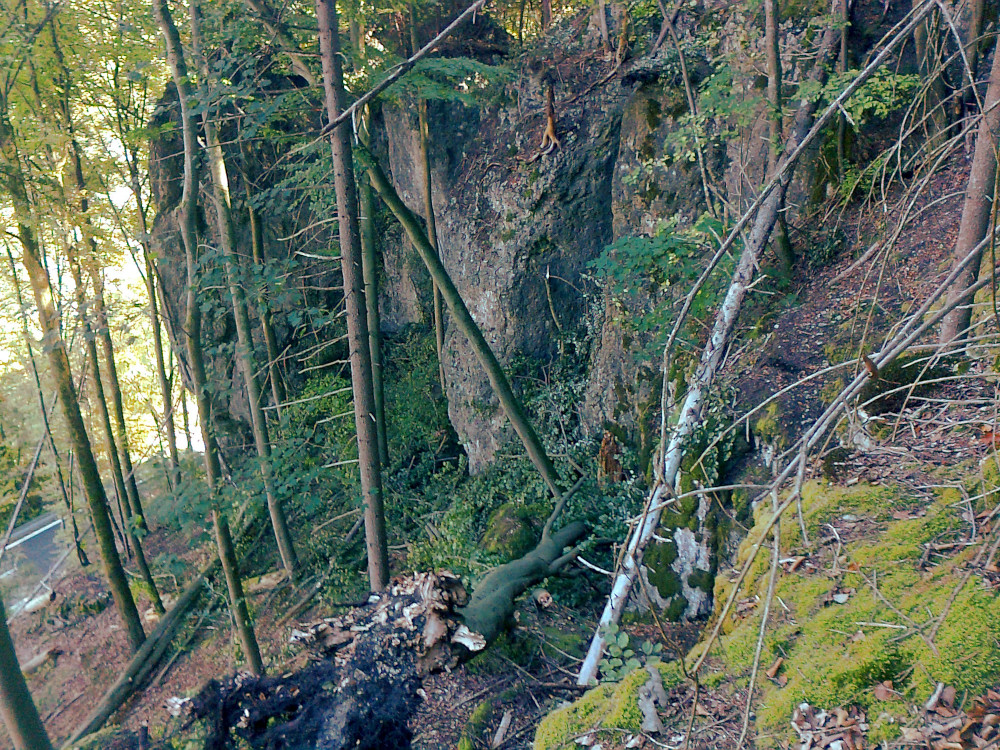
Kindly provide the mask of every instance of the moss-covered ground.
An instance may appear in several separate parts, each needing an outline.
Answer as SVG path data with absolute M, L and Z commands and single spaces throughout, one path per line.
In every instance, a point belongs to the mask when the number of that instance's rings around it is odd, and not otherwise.
M 994 533 L 996 471 L 989 458 L 981 467 L 975 460 L 949 470 L 939 485 L 915 488 L 893 484 L 844 487 L 817 481 L 804 486 L 801 521 L 793 506 L 781 523 L 781 566 L 764 640 L 751 731 L 758 748 L 781 747 L 794 738 L 789 724 L 794 708 L 803 701 L 824 710 L 853 706 L 867 712 L 869 742 L 891 744 L 941 682 L 969 702 L 1000 682 L 1000 603 L 989 568 L 984 569 L 1000 528 Z M 702 675 L 702 685 L 730 698 L 735 711 L 743 702 L 759 634 L 771 563 L 767 541 L 736 596 L 738 614 L 728 613 Z M 551 713 L 542 723 L 534 741 L 536 750 L 568 747 L 574 738 L 596 728 L 636 731 L 639 719 L 636 698 L 646 672 L 639 671 L 617 683 L 598 685 L 575 703 Z M 740 550 L 737 569 L 750 555 L 770 515 L 770 507 L 758 507 L 754 527 Z M 733 575 L 716 578 L 716 614 L 731 592 Z M 874 687 L 889 680 L 895 693 L 890 700 L 878 700 Z M 784 661 L 772 678 L 763 672 L 780 658 Z M 701 643 L 689 654 L 689 663 L 705 646 Z M 677 666 L 670 674 L 681 680 Z

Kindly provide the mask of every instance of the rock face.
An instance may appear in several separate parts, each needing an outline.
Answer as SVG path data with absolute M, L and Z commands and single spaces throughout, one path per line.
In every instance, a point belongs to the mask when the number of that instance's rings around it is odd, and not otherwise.
M 434 141 L 431 157 L 436 219 L 441 259 L 491 346 L 504 363 L 519 355 L 545 361 L 556 352 L 560 327 L 577 328 L 588 303 L 579 290 L 586 266 L 613 238 L 612 186 L 622 115 L 629 93 L 614 82 L 590 97 L 559 108 L 561 149 L 530 162 L 544 125 L 541 86 L 536 86 L 527 115 L 519 118 L 515 108 L 479 111 L 445 104 L 429 106 L 430 132 L 446 131 L 455 135 Z M 505 420 L 486 377 L 465 338 L 449 324 L 446 330 L 444 365 L 450 419 L 465 446 L 473 472 L 492 460 L 502 440 Z M 429 282 L 406 247 L 400 244 L 386 252 L 385 323 L 391 329 L 426 318 Z M 397 106 L 384 110 L 385 133 L 391 176 L 403 200 L 419 214 L 423 213 L 424 198 L 416 145 L 416 120 L 408 110 Z M 483 139 L 484 132 L 497 137 Z

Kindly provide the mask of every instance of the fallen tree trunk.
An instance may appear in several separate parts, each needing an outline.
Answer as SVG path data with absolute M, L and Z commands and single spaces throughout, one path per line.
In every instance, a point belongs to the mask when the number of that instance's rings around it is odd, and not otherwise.
M 63 750 L 69 750 L 84 737 L 99 730 L 116 710 L 123 705 L 134 692 L 141 687 L 157 665 L 184 621 L 184 617 L 201 593 L 204 583 L 217 573 L 220 563 L 216 557 L 187 588 L 150 634 L 116 681 L 106 692 L 99 703 L 81 726 L 77 728 L 63 746 Z
M 630 538 L 606 605 L 578 676 L 578 685 L 589 685 L 596 677 L 605 642 L 604 631 L 608 625 L 619 621 L 635 580 L 641 570 L 643 550 L 657 530 L 665 499 L 671 497 L 689 439 L 703 423 L 702 408 L 727 351 L 744 299 L 781 210 L 797 159 L 840 109 L 844 101 L 865 82 L 935 5 L 928 1 L 920 8 L 916 8 L 908 20 L 897 26 L 891 39 L 868 65 L 814 122 L 818 102 L 814 99 L 801 100 L 785 150 L 786 156 L 768 186 L 732 230 L 717 255 L 730 246 L 743 228 L 753 220 L 749 235 L 691 384 L 680 410 L 676 424 L 665 447 L 656 485 L 647 502 L 647 510 Z M 839 31 L 831 26 L 824 34 L 810 79 L 822 85 L 827 77 L 827 65 L 839 38 Z
M 292 747 L 296 748 L 405 750 L 411 746 L 410 720 L 420 700 L 418 691 L 425 675 L 452 668 L 484 651 L 502 632 L 513 613 L 517 596 L 546 577 L 557 573 L 574 555 L 563 551 L 587 533 L 585 524 L 574 521 L 555 533 L 545 533 L 536 548 L 523 557 L 492 570 L 469 598 L 459 578 L 449 573 L 423 573 L 391 582 L 385 591 L 372 595 L 368 604 L 339 617 L 328 618 L 293 633 L 293 641 L 307 646 L 318 659 L 307 668 L 281 677 L 260 678 L 241 672 L 223 682 L 210 683 L 192 702 L 192 719 L 207 720 L 206 750 L 221 750 L 238 741 L 251 748 Z

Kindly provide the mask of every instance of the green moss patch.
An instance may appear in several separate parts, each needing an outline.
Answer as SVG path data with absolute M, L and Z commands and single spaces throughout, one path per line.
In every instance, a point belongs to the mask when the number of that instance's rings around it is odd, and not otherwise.
M 603 730 L 638 732 L 642 721 L 642 714 L 638 704 L 639 688 L 649 680 L 649 673 L 644 669 L 636 669 L 618 683 L 604 683 L 588 691 L 578 700 L 554 711 L 544 718 L 537 730 L 532 750 L 553 750 L 578 747 L 574 740 L 588 733 Z M 658 667 L 663 678 L 664 688 L 668 690 L 682 682 L 682 677 L 676 664 L 662 664 Z
M 783 686 L 760 675 L 756 728 L 759 747 L 777 747 L 789 734 L 789 721 L 795 706 L 804 701 L 826 710 L 854 704 L 867 710 L 879 740 L 893 737 L 913 706 L 927 700 L 938 681 L 977 696 L 1000 681 L 1000 598 L 979 576 L 965 572 L 978 547 L 957 548 L 953 555 L 926 563 L 925 544 L 959 540 L 969 527 L 961 517 L 957 490 L 940 490 L 931 500 L 909 497 L 902 489 L 861 485 L 845 489 L 812 482 L 804 491 L 803 515 L 812 546 L 804 546 L 794 510 L 782 520 L 782 555 L 809 554 L 815 565 L 780 575 L 761 660 L 766 665 L 783 656 Z M 760 625 L 760 605 L 742 619 L 727 618 L 720 642 L 714 651 L 714 669 L 745 681 L 751 669 Z M 766 594 L 770 558 L 765 545 L 736 600 L 747 601 Z M 816 546 L 826 523 L 842 529 L 841 557 L 833 571 L 835 541 Z M 740 554 L 743 561 L 759 540 L 770 511 L 763 509 Z M 903 699 L 886 703 L 875 700 L 873 686 L 889 679 Z M 728 596 L 731 584 L 722 580 L 716 587 L 717 602 Z M 849 595 L 844 604 L 831 600 L 832 593 Z M 940 616 L 945 615 L 931 643 L 929 636 Z M 863 527 L 863 534 L 848 530 Z

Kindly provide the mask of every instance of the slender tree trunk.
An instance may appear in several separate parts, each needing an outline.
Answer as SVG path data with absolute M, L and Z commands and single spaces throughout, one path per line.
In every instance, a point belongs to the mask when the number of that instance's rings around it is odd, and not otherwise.
M 384 391 L 384 370 L 379 302 L 379 277 L 380 255 L 375 234 L 375 207 L 370 181 L 365 173 L 358 178 L 360 225 L 369 344 L 372 366 L 373 391 L 380 462 L 385 467 L 389 461 Z M 369 124 L 372 110 L 366 107 L 362 116 L 359 131 L 359 140 L 366 148 L 370 139 Z
M 930 140 L 935 143 L 944 137 L 949 124 L 948 113 L 944 107 L 946 95 L 942 71 L 938 69 L 939 60 L 931 43 L 931 30 L 934 25 L 929 17 L 912 31 L 919 72 L 927 86 L 924 102 L 924 110 L 928 114 L 931 125 Z M 921 5 L 921 0 L 912 0 L 912 6 L 914 10 Z
M 70 103 L 71 78 L 63 56 L 56 29 L 56 23 L 51 23 L 50 28 L 54 56 L 59 74 L 61 92 L 60 107 L 65 130 L 69 138 L 69 147 L 78 211 L 74 221 L 90 252 L 90 257 L 83 259 L 83 265 L 92 279 L 94 290 L 94 310 L 103 353 L 114 422 L 117 433 L 116 442 L 124 477 L 127 493 L 127 501 L 134 516 L 138 518 L 140 525 L 145 529 L 145 519 L 129 450 L 121 390 L 114 354 L 103 290 L 103 281 L 97 261 L 97 243 L 89 217 L 89 206 L 80 147 L 77 141 Z M 100 377 L 99 370 L 95 370 L 95 379 Z
M 967 88 L 963 96 L 963 100 L 967 104 L 975 101 L 974 89 L 980 54 L 980 47 L 982 43 L 981 36 L 983 32 L 985 13 L 985 0 L 972 0 L 969 12 L 969 20 L 966 32 L 966 41 L 965 48 L 970 70 L 964 72 L 963 77 Z
M 604 51 L 608 53 L 611 49 L 608 26 L 607 23 L 606 0 L 595 0 L 595 11 L 597 15 L 598 25 Z
M 406 207 L 385 175 L 370 154 L 365 154 L 371 183 L 386 204 L 396 216 L 421 256 L 431 275 L 438 283 L 455 325 L 465 334 L 487 375 L 504 411 L 522 442 L 530 459 L 539 471 L 554 496 L 560 498 L 559 476 L 519 401 L 515 396 L 503 369 L 470 313 L 458 291 L 424 233 L 416 216 Z
M 765 0 L 765 44 L 768 73 L 767 91 L 768 103 L 771 113 L 769 123 L 768 175 L 773 173 L 778 162 L 781 145 L 783 141 L 783 114 L 782 71 L 779 34 L 780 10 L 778 0 Z M 784 214 L 780 213 L 778 221 L 774 246 L 776 254 L 786 274 L 791 274 L 794 264 L 794 254 L 791 246 Z
M 548 31 L 551 22 L 552 8 L 552 4 L 551 0 L 541 0 L 541 26 L 543 33 Z
M 429 142 L 428 108 L 426 99 L 418 96 L 418 140 L 422 174 L 424 206 L 424 212 L 427 229 L 427 236 L 436 254 L 439 248 L 436 229 L 436 221 L 433 202 L 433 186 Z M 439 367 L 439 378 L 442 390 L 446 388 L 443 363 L 444 333 L 444 324 L 441 292 L 437 283 L 432 280 L 432 311 L 436 349 Z M 410 4 L 410 25 L 412 50 L 414 54 L 420 47 L 413 4 Z
M 125 420 L 120 381 L 114 356 L 114 350 L 103 292 L 103 280 L 99 269 L 95 266 L 93 258 L 89 258 L 86 263 L 94 288 L 94 309 L 97 325 L 97 335 L 101 342 L 101 351 L 104 362 L 104 370 L 107 376 L 107 391 L 110 396 L 111 415 L 116 432 L 115 438 L 120 458 L 127 496 L 127 500 L 132 514 L 136 517 L 141 528 L 146 528 L 145 518 L 128 444 L 128 435 Z
M 164 413 L 164 424 L 169 460 L 168 480 L 171 491 L 176 491 L 181 479 L 174 413 L 174 403 L 170 381 L 167 377 L 163 353 L 163 344 L 155 285 L 155 271 L 148 249 L 144 246 L 143 253 L 145 268 L 145 281 L 149 303 L 149 312 L 152 330 L 154 354 L 156 363 L 157 378 L 160 390 Z
M 147 239 L 150 235 L 137 162 L 126 146 L 125 154 L 132 192 L 136 202 L 136 212 L 142 234 L 141 245 L 143 252 L 145 275 L 144 280 L 149 301 L 149 312 L 152 332 L 158 384 L 160 389 L 164 413 L 164 430 L 166 436 L 169 459 L 168 483 L 171 491 L 175 491 L 180 482 L 181 476 L 177 440 L 172 381 L 167 375 L 167 370 L 164 359 L 164 350 L 157 293 L 157 270 Z
M 4 150 L 3 156 L 6 186 L 14 206 L 23 253 L 22 261 L 29 276 L 39 316 L 39 321 L 50 362 L 50 370 L 56 383 L 63 412 L 76 456 L 91 511 L 105 571 L 118 610 L 126 627 L 133 651 L 141 646 L 145 637 L 140 618 L 116 549 L 104 489 L 83 420 L 72 379 L 68 356 L 60 331 L 60 323 L 50 288 L 48 272 L 43 264 L 31 221 L 31 211 L 19 166 Z M 4 122 L 4 141 L 9 142 L 11 135 L 10 127 Z
M 268 358 L 268 370 L 272 396 L 280 420 L 287 395 L 279 364 L 280 354 L 274 329 L 272 315 L 266 291 L 262 289 L 257 302 L 260 320 Z M 251 230 L 252 252 L 254 262 L 261 270 L 265 269 L 267 259 L 261 217 L 251 203 L 250 184 L 245 175 L 244 179 L 247 191 L 247 209 L 249 216 Z
M 100 371 L 97 348 L 87 314 L 85 287 L 78 261 L 73 250 L 69 248 L 67 253 L 74 282 L 81 327 L 84 333 L 90 367 L 94 374 L 95 395 L 106 438 L 106 446 L 119 499 L 126 509 L 131 509 L 127 494 L 126 481 L 120 461 L 108 405 Z M 161 614 L 165 611 L 145 556 L 141 542 L 131 519 L 132 513 L 123 511 L 122 523 L 128 546 L 135 555 L 140 574 L 148 589 L 154 611 Z
M 848 29 L 850 18 L 850 0 L 840 0 L 841 20 L 843 26 L 840 39 L 840 51 L 837 68 L 839 73 L 844 74 L 848 66 Z M 838 177 L 842 182 L 846 176 L 846 144 L 847 120 L 844 113 L 840 113 L 837 120 L 837 160 Z
M 184 145 L 184 179 L 181 204 L 182 215 L 181 232 L 186 254 L 188 277 L 188 308 L 187 313 L 189 354 L 192 361 L 192 370 L 205 448 L 206 476 L 213 502 L 221 475 L 218 449 L 211 426 L 211 412 L 206 385 L 204 365 L 200 343 L 200 321 L 196 296 L 196 189 L 194 161 L 197 145 L 197 130 L 190 104 L 192 94 L 179 35 L 166 0 L 153 0 L 154 13 L 166 43 L 167 61 L 179 95 Z M 241 618 L 240 611 L 246 612 L 245 598 L 239 596 L 241 587 L 238 577 L 232 583 L 227 575 L 227 584 L 230 595 L 230 608 L 237 620 L 241 641 L 246 635 L 243 631 L 244 625 L 249 631 L 250 638 L 256 642 L 248 617 Z M 220 562 L 225 566 L 227 554 L 232 552 L 231 539 L 227 551 L 228 526 L 221 530 L 217 524 L 217 538 Z M 197 3 L 192 5 L 193 30 L 197 33 Z M 248 642 L 244 642 L 244 651 L 248 659 L 253 659 L 253 652 Z M 184 423 L 190 449 L 186 406 L 184 412 Z M 166 627 L 166 618 L 160 625 Z M 181 601 L 174 609 L 180 609 Z M 256 659 L 260 659 L 258 647 Z
M 228 520 L 219 510 L 213 510 L 213 521 L 222 568 L 226 579 L 232 613 L 247 666 L 255 675 L 264 675 L 264 669 L 261 654 L 247 606 Z
M 185 253 L 187 276 L 187 291 L 185 325 L 188 355 L 190 361 L 192 382 L 204 444 L 204 459 L 207 483 L 213 492 L 217 487 L 222 475 L 211 412 L 211 403 L 200 336 L 201 328 L 201 317 L 198 299 L 197 246 L 197 186 L 195 160 L 198 147 L 195 116 L 191 109 L 192 91 L 180 38 L 167 4 L 168 0 L 152 0 L 154 14 L 165 40 L 168 67 L 178 92 L 184 150 L 184 170 L 182 192 L 179 208 L 180 214 L 180 231 Z M 189 449 L 191 445 L 186 406 L 184 423 Z
M 420 99 L 418 109 L 418 115 L 420 155 L 423 168 L 424 208 L 428 238 L 435 253 L 439 255 L 439 247 L 433 201 L 433 189 L 429 142 L 428 108 L 426 99 Z M 444 337 L 444 317 L 441 290 L 436 281 L 433 285 L 433 316 L 436 346 L 439 368 L 439 378 L 443 391 L 446 386 L 443 363 Z
M 338 210 L 343 280 L 352 376 L 353 395 L 362 491 L 366 505 L 365 522 L 370 586 L 374 592 L 384 589 L 388 581 L 388 561 L 374 395 L 365 292 L 363 281 L 363 263 L 358 224 L 358 205 L 350 140 L 350 124 L 345 121 L 330 134 Z M 338 20 L 335 0 L 316 0 L 327 115 L 331 122 L 339 116 L 344 98 L 343 76 L 339 51 Z
M 7 252 L 15 293 L 19 308 L 22 327 L 22 334 L 27 352 L 38 399 L 47 442 L 52 455 L 57 479 L 71 522 L 74 545 L 78 560 L 83 568 L 91 564 L 80 541 L 80 536 L 71 495 L 67 491 L 64 475 L 61 467 L 60 456 L 52 432 L 49 416 L 28 323 L 28 314 L 13 256 L 8 246 Z
M 52 746 L 21 671 L 7 624 L 6 614 L 0 598 L 0 713 L 15 750 L 52 750 Z
M 182 384 L 179 397 L 182 415 L 182 425 L 186 443 L 186 449 L 189 453 L 192 449 L 192 446 L 190 422 L 188 410 L 187 393 Z M 171 380 L 174 380 L 172 375 Z
M 954 252 L 954 263 L 959 263 L 982 241 L 989 231 L 996 187 L 997 151 L 1000 134 L 1000 45 L 995 52 L 984 104 L 985 110 L 979 124 L 975 150 L 968 180 L 958 235 Z M 941 344 L 956 343 L 965 337 L 971 323 L 973 297 L 967 291 L 978 279 L 982 252 L 963 268 L 948 294 L 947 305 L 959 305 L 946 315 L 942 323 L 939 338 Z
M 207 110 L 203 117 L 206 145 L 218 225 L 228 277 L 237 333 L 237 353 L 247 392 L 254 438 L 271 521 L 283 565 L 291 578 L 297 575 L 298 562 L 294 546 L 281 503 L 274 488 L 271 463 L 271 447 L 268 427 L 261 405 L 260 389 L 256 376 L 256 368 L 248 309 L 239 273 L 239 260 L 236 250 L 236 235 L 233 223 L 228 174 L 215 124 Z M 200 12 L 197 0 L 190 0 L 189 6 L 194 53 L 201 67 L 202 83 L 207 86 L 210 79 L 210 71 L 200 43 Z

